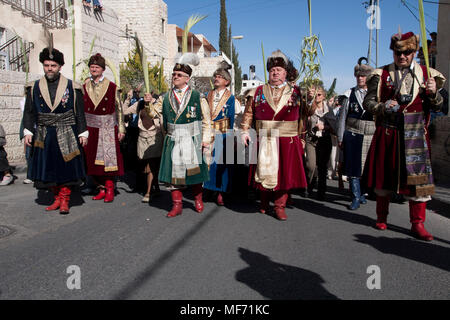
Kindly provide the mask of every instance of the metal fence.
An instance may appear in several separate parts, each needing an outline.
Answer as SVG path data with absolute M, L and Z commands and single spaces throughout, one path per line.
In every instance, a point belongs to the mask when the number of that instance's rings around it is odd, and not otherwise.
M 29 58 L 29 53 L 34 46 L 34 44 L 29 42 L 24 41 L 23 44 L 23 48 L 22 48 L 19 37 L 16 36 L 0 46 L 0 69 L 6 70 L 17 71 L 25 71 L 26 62 Z
M 50 29 L 55 29 L 53 28 L 62 29 L 67 28 L 68 24 L 68 15 L 66 2 L 70 2 L 72 0 L 4 0 L 0 0 L 0 2 L 11 5 L 12 8 L 16 10 L 21 11 L 23 15 L 31 17 L 36 23 L 41 23 Z

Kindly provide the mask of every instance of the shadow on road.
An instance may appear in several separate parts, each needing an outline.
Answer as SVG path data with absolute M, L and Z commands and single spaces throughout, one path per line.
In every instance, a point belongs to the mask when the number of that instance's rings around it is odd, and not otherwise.
M 432 200 L 428 202 L 427 203 L 427 210 L 431 210 L 438 214 L 439 214 L 445 217 L 450 218 L 450 204 L 444 202 L 438 199 L 434 198 L 432 198 Z
M 268 257 L 262 254 L 248 250 L 243 248 L 239 248 L 240 257 L 250 266 L 237 272 L 235 277 L 237 281 L 241 282 L 259 293 L 266 298 L 277 300 L 338 300 L 336 296 L 328 292 L 323 286 L 325 282 L 320 275 L 302 268 L 282 264 L 274 262 Z
M 424 242 L 412 239 L 377 237 L 361 234 L 355 234 L 356 239 L 355 241 L 369 245 L 383 253 L 395 255 L 401 257 L 439 268 L 445 271 L 450 271 L 450 248 L 445 247 L 431 243 Z
M 326 206 L 326 203 L 309 200 L 305 198 L 301 198 L 299 199 L 294 199 L 294 207 L 299 209 L 322 217 L 340 220 L 369 227 L 374 227 L 375 223 L 375 217 L 371 218 L 357 213 L 354 211 L 340 210 L 336 209 Z M 297 210 L 296 214 L 304 214 L 302 211 L 298 212 Z
M 135 277 L 134 280 L 129 283 L 121 290 L 117 294 L 113 295 L 111 299 L 116 300 L 120 300 L 131 299 L 132 295 L 147 283 L 155 273 L 156 273 L 168 263 L 172 257 L 176 255 L 183 247 L 187 245 L 191 238 L 193 238 L 214 216 L 217 211 L 217 207 L 212 210 L 203 212 L 204 218 L 197 224 L 180 236 L 177 241 L 170 246 L 162 255 L 153 260 L 156 261 L 150 265 Z

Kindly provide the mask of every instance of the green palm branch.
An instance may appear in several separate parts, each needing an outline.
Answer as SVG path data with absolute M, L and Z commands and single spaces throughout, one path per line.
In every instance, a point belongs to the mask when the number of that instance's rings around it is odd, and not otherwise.
M 145 93 L 150 93 L 150 87 L 149 72 L 149 68 L 147 60 L 147 56 L 145 52 L 144 48 L 136 33 L 134 37 L 136 45 L 136 50 L 139 56 L 142 67 L 143 75 L 144 77 Z
M 182 53 L 184 53 L 188 52 L 188 36 L 190 31 L 193 26 L 207 17 L 206 15 L 200 16 L 202 15 L 192 15 L 187 21 L 184 27 L 183 35 L 182 40 Z

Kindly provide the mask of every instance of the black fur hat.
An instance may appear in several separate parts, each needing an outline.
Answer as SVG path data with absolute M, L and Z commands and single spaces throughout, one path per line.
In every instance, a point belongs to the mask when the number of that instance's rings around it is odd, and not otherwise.
M 49 48 L 44 48 L 40 54 L 39 57 L 39 61 L 42 63 L 44 63 L 44 61 L 49 60 L 53 61 L 57 63 L 61 66 L 65 65 L 64 64 L 64 57 L 63 53 L 54 48 L 50 52 Z
M 286 80 L 290 82 L 294 81 L 296 80 L 298 76 L 298 72 L 295 68 L 292 61 L 286 57 L 286 55 L 279 50 L 276 51 L 271 54 L 267 60 L 267 70 L 269 71 L 274 67 L 281 67 L 285 69 L 287 73 Z

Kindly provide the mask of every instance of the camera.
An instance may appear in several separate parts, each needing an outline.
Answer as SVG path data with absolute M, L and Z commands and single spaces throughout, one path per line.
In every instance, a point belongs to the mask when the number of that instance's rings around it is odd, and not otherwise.
M 399 95 L 397 100 L 400 105 L 402 105 L 409 104 L 412 100 L 412 94 L 402 94 L 404 95 Z

